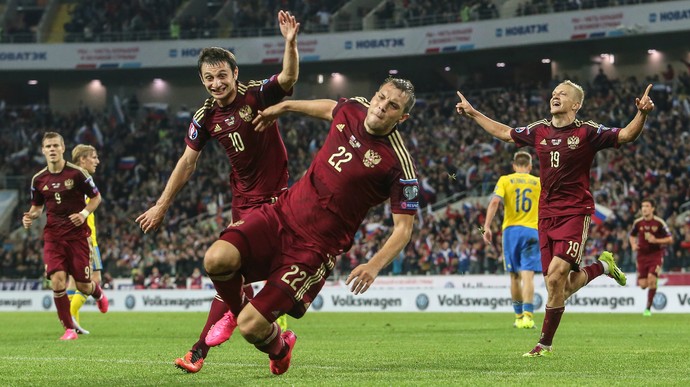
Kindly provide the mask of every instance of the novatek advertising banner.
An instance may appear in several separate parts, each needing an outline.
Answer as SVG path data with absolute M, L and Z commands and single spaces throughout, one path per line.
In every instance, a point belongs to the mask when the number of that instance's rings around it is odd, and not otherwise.
M 690 1 L 674 1 L 577 11 L 466 23 L 459 23 L 412 28 L 342 33 L 299 35 L 298 44 L 302 61 L 323 61 L 423 55 L 431 53 L 443 53 L 589 39 L 596 39 L 690 30 Z M 283 54 L 283 38 L 277 37 L 199 40 L 180 40 L 145 42 L 38 44 L 0 44 L 0 70 L 45 70 L 192 67 L 196 65 L 196 58 L 202 47 L 215 46 L 227 48 L 235 53 L 243 65 L 281 62 Z
M 391 289 L 373 287 L 364 294 L 353 295 L 345 286 L 324 287 L 310 307 L 311 312 L 492 312 L 511 313 L 512 303 L 508 289 L 494 288 Z M 216 292 L 209 290 L 146 290 L 116 291 L 107 291 L 111 311 L 158 312 L 207 312 Z M 566 301 L 567 312 L 608 313 L 640 313 L 645 309 L 647 292 L 638 288 L 620 287 L 610 288 L 584 287 Z M 0 293 L 0 312 L 17 311 L 55 311 L 53 296 L 51 291 L 14 291 Z M 690 313 L 690 286 L 660 287 L 654 299 L 653 313 Z M 542 288 L 535 291 L 535 310 L 543 311 L 547 292 Z M 99 311 L 93 299 L 89 298 L 82 311 Z

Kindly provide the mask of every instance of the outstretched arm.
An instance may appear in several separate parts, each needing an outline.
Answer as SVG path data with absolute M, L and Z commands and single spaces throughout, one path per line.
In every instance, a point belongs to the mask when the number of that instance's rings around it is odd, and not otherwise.
M 335 100 L 321 99 L 319 100 L 286 100 L 257 112 L 257 115 L 252 122 L 255 126 L 255 130 L 259 132 L 263 131 L 267 127 L 271 125 L 277 118 L 288 112 L 293 112 L 303 114 L 315 118 L 331 121 L 333 120 L 333 110 L 337 104 Z
M 345 283 L 348 285 L 352 283 L 351 291 L 355 294 L 363 293 L 368 290 L 380 271 L 392 261 L 402 250 L 410 240 L 413 228 L 414 215 L 398 214 L 393 214 L 394 228 L 392 233 L 382 247 L 367 263 L 359 265 L 352 270 Z
M 654 103 L 648 95 L 653 85 L 649 84 L 641 98 L 636 98 L 635 102 L 638 112 L 630 123 L 618 133 L 618 143 L 623 144 L 628 143 L 636 140 L 642 132 L 647 116 L 654 108 Z
M 138 217 L 135 221 L 140 224 L 141 229 L 145 233 L 151 230 L 156 230 L 161 224 L 168 209 L 179 191 L 190 179 L 196 167 L 200 152 L 192 149 L 188 145 L 183 154 L 178 161 L 160 197 L 154 206 Z
M 299 72 L 299 59 L 298 48 L 296 40 L 300 25 L 296 20 L 295 17 L 287 12 L 281 10 L 278 15 L 279 24 L 281 33 L 285 39 L 285 46 L 282 71 L 277 78 L 278 82 L 284 91 L 289 91 L 297 81 Z
M 514 142 L 510 134 L 512 128 L 506 125 L 491 119 L 472 107 L 472 106 L 458 90 L 457 94 L 460 100 L 456 105 L 456 110 L 458 114 L 472 118 L 478 124 L 486 131 L 494 137 L 506 142 Z

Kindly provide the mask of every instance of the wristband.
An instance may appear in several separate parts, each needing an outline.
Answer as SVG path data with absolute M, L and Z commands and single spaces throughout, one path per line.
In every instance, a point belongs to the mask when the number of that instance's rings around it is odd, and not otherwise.
M 86 208 L 84 209 L 83 210 L 78 213 L 83 216 L 85 220 L 90 214 L 90 213 Z

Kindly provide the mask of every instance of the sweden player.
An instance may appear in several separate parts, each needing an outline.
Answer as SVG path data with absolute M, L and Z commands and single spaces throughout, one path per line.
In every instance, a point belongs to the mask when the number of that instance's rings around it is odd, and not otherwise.
M 538 199 L 541 192 L 541 186 L 539 178 L 530 174 L 532 167 L 532 158 L 530 154 L 524 151 L 519 151 L 514 155 L 513 164 L 514 173 L 500 177 L 497 183 L 487 210 L 483 236 L 486 243 L 491 244 L 492 238 L 491 225 L 500 203 L 504 203 L 504 218 L 502 223 L 504 264 L 505 270 L 510 273 L 511 281 L 511 294 L 515 316 L 514 326 L 518 328 L 534 328 L 533 314 L 534 310 L 533 300 L 534 296 L 534 273 L 542 271 L 539 247 L 537 226 L 538 222 Z
M 103 266 L 97 240 L 95 221 L 95 214 L 91 213 L 87 218 L 87 224 L 91 231 L 91 235 L 88 239 L 90 250 L 90 260 L 92 272 L 91 279 L 97 284 L 101 284 L 101 273 Z M 99 158 L 96 150 L 92 145 L 78 144 L 72 151 L 72 161 L 78 166 L 86 170 L 89 174 L 93 176 L 99 163 Z M 88 296 L 76 289 L 76 283 L 70 275 L 67 292 L 70 300 L 70 312 L 76 332 L 80 334 L 87 334 L 91 333 L 80 326 L 80 319 L 79 312 L 86 301 Z M 89 200 L 87 196 L 86 200 L 87 204 Z

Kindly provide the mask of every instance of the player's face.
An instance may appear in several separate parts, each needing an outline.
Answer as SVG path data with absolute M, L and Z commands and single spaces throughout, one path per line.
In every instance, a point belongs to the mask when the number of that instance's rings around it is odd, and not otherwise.
M 643 202 L 641 205 L 641 212 L 643 216 L 644 217 L 648 217 L 652 216 L 654 211 L 654 207 L 652 207 L 651 203 L 647 202 Z
M 82 157 L 79 164 L 82 168 L 86 169 L 91 175 L 95 174 L 96 168 L 100 163 L 97 152 L 94 151 L 87 155 Z
M 214 64 L 204 63 L 201 67 L 201 80 L 209 94 L 216 99 L 221 106 L 225 106 L 232 102 L 236 95 L 236 81 L 238 73 L 237 67 L 234 72 L 228 63 L 224 62 L 220 64 Z
M 42 147 L 42 152 L 46 158 L 47 163 L 57 163 L 63 161 L 63 156 L 65 149 L 63 142 L 58 136 L 54 138 L 49 138 L 44 140 Z
M 550 102 L 550 110 L 551 114 L 561 114 L 571 112 L 577 112 L 580 106 L 580 102 L 577 96 L 576 90 L 572 86 L 565 84 L 560 84 L 553 90 Z
M 365 120 L 365 127 L 371 133 L 381 135 L 387 134 L 395 125 L 404 121 L 409 117 L 409 113 L 403 113 L 404 107 L 409 98 L 406 93 L 389 83 L 382 86 L 376 93 L 372 99 Z

